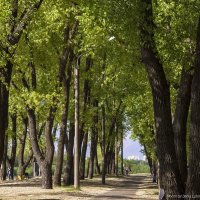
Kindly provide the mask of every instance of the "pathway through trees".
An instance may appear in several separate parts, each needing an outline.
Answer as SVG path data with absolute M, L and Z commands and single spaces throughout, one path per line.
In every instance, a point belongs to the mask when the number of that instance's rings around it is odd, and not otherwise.
M 112 190 L 107 192 L 100 195 L 98 195 L 93 198 L 94 200 L 97 199 L 107 200 L 112 199 L 112 200 L 127 199 L 138 199 L 136 200 L 145 199 L 158 199 L 158 192 L 157 186 L 153 183 L 151 181 L 151 177 L 146 175 L 134 175 L 132 176 L 124 177 L 122 182 Z
M 28 200 L 31 199 L 56 199 L 63 200 L 65 199 L 70 200 L 85 199 L 83 200 L 108 199 L 138 199 L 136 200 L 143 199 L 158 199 L 158 192 L 157 185 L 152 183 L 150 175 L 144 174 L 140 174 L 138 175 L 134 175 L 126 177 L 108 177 L 106 180 L 106 185 L 102 186 L 100 177 L 95 177 L 94 179 L 90 180 L 87 179 L 81 182 L 81 190 L 79 191 L 74 190 L 73 187 L 55 187 L 53 190 L 41 189 L 40 184 L 41 186 L 41 180 L 40 178 L 21 181 L 8 181 L 0 183 L 0 199 L 4 200 L 9 199 L 21 200 L 24 199 Z

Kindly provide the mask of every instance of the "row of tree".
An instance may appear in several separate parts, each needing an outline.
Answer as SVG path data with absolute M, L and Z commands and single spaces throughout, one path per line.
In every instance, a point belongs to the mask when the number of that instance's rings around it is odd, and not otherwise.
M 199 116 L 199 62 L 199 14 L 200 2 L 149 0 L 136 1 L 122 0 L 70 1 L 30 0 L 29 2 L 15 0 L 6 2 L 1 1 L 0 27 L 1 31 L 0 42 L 1 51 L 0 64 L 0 163 L 7 161 L 13 166 L 13 159 L 16 155 L 16 144 L 20 141 L 21 166 L 27 166 L 23 159 L 24 145 L 30 136 L 30 150 L 27 160 L 34 155 L 42 170 L 44 188 L 52 188 L 52 163 L 54 155 L 54 145 L 57 141 L 57 158 L 54 179 L 55 185 L 60 185 L 62 172 L 65 185 L 71 179 L 73 160 L 76 167 L 80 161 L 80 166 L 76 168 L 75 177 L 83 177 L 86 151 L 88 140 L 91 144 L 90 159 L 90 177 L 92 177 L 95 159 L 102 158 L 102 172 L 105 182 L 105 173 L 118 164 L 119 144 L 123 137 L 125 127 L 132 129 L 134 138 L 138 138 L 143 145 L 150 167 L 159 168 L 159 179 L 160 187 L 164 189 L 168 199 L 172 195 L 196 195 L 200 194 L 199 187 Z M 67 156 L 67 163 L 62 171 L 63 156 Z M 8 144 L 12 139 L 12 145 L 11 151 Z M 96 149 L 101 148 L 100 158 Z M 77 137 L 74 144 L 74 133 Z M 29 137 L 26 137 L 28 129 Z
M 105 173 L 118 173 L 118 157 L 123 138 L 125 116 L 124 118 L 125 104 L 122 100 L 128 87 L 120 83 L 128 76 L 126 72 L 130 67 L 129 60 L 125 66 L 118 55 L 126 54 L 128 50 L 120 48 L 120 44 L 110 32 L 112 27 L 107 30 L 109 16 L 103 12 L 111 10 L 111 5 L 99 8 L 100 2 L 84 2 L 44 1 L 32 1 L 28 3 L 24 1 L 12 1 L 10 2 L 2 2 L 1 25 L 2 32 L 1 41 L 1 80 L 0 122 L 1 150 L 0 161 L 4 180 L 6 175 L 6 164 L 10 167 L 12 176 L 18 157 L 18 174 L 22 176 L 33 157 L 40 166 L 42 177 L 42 188 L 52 188 L 53 184 L 60 186 L 63 177 L 63 185 L 75 184 L 75 188 L 79 188 L 79 179 L 85 179 L 85 164 L 87 147 L 90 142 L 89 178 L 93 177 L 95 167 L 99 173 L 99 159 L 102 163 L 102 181 L 105 185 Z M 56 146 L 56 167 L 53 175 L 52 166 Z M 66 162 L 62 163 L 65 157 Z

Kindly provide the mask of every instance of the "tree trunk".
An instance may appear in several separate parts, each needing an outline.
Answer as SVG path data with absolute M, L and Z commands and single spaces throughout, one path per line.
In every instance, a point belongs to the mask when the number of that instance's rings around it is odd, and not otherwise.
M 85 178 L 85 160 L 87 147 L 88 139 L 88 131 L 84 131 L 85 122 L 83 121 L 81 125 L 80 136 L 80 145 L 79 143 L 80 152 L 79 152 L 81 157 L 80 158 L 80 178 L 83 179 Z M 81 112 L 85 113 L 87 109 L 87 105 L 89 105 L 90 101 L 90 87 L 88 78 L 87 77 L 84 81 L 83 102 L 83 111 Z M 84 72 L 87 74 L 93 63 L 92 64 L 92 60 L 90 56 L 89 55 L 86 59 L 86 63 Z
M 23 118 L 23 134 L 22 138 L 19 138 L 19 150 L 18 161 L 19 165 L 18 172 L 19 176 L 20 176 L 24 175 L 25 171 L 24 166 L 23 168 L 24 162 L 24 153 L 26 141 L 27 136 L 28 120 L 27 118 Z
M 28 158 L 26 162 L 24 160 L 24 154 L 26 141 L 27 135 L 28 119 L 29 118 L 23 118 L 23 134 L 22 138 L 19 138 L 19 143 L 20 141 L 19 148 L 18 163 L 19 165 L 18 170 L 18 174 L 21 178 L 25 173 L 26 169 L 33 157 L 33 153 L 32 148 L 29 153 L 30 153 Z
M 95 115 L 93 117 L 93 125 L 91 135 L 91 140 L 90 157 L 90 162 L 89 173 L 88 178 L 91 179 L 93 178 L 94 172 L 94 162 L 95 154 L 97 146 L 97 142 L 96 142 L 98 135 L 98 130 L 96 126 L 97 126 L 98 120 L 98 111 L 96 111 Z M 98 102 L 97 100 L 93 100 L 93 107 L 97 109 L 98 107 Z
M 79 103 L 80 99 L 79 95 L 80 91 L 80 87 L 79 83 L 80 79 L 80 57 L 77 61 L 78 63 L 76 67 L 75 65 L 74 72 L 74 81 L 75 99 L 74 97 L 75 103 L 75 130 L 74 147 L 74 187 L 75 189 L 79 189 L 80 185 L 79 168 L 79 164 L 80 158 L 79 153 L 80 155 L 80 128 L 79 130 L 80 124 L 80 114 Z
M 53 160 L 54 150 L 54 146 L 53 142 L 52 133 L 53 124 L 56 108 L 52 107 L 51 107 L 49 111 L 49 115 L 47 118 L 45 126 L 45 134 L 46 148 L 45 157 L 42 153 L 39 146 L 37 134 L 36 125 L 36 118 L 35 113 L 33 109 L 27 109 L 28 113 L 29 126 L 30 134 L 30 138 L 32 147 L 34 154 L 35 157 L 42 171 L 42 188 L 47 189 L 52 189 L 52 168 L 51 170 Z
M 105 140 L 105 119 L 106 121 L 105 116 L 105 107 L 103 104 L 102 109 L 102 184 L 105 185 L 106 168 L 106 164 L 105 151 L 105 147 L 106 149 L 105 145 L 106 141 Z
M 153 99 L 154 114 L 156 133 L 156 141 L 158 158 L 160 165 L 160 173 L 162 177 L 163 175 L 165 193 L 168 195 L 173 195 L 184 194 L 184 185 L 181 179 L 177 161 L 175 154 L 174 138 L 171 115 L 170 98 L 170 94 L 169 85 L 166 79 L 162 64 L 158 58 L 157 59 L 156 47 L 153 36 L 153 26 L 152 0 L 143 0 L 142 5 L 144 9 L 144 19 L 141 26 L 141 37 L 143 45 L 141 49 L 141 53 L 142 59 L 148 74 L 148 76 L 152 91 Z M 146 29 L 143 27 L 147 27 Z
M 199 166 L 200 160 L 199 156 L 200 154 L 200 101 L 199 103 L 200 95 L 200 83 L 199 85 L 200 79 L 200 18 L 199 18 L 197 34 L 196 45 L 195 66 L 195 67 L 192 84 L 191 99 L 191 116 L 190 137 L 190 142 L 189 161 L 189 165 L 188 178 L 187 183 L 186 194 L 190 196 L 189 200 L 190 199 L 192 199 L 193 194 L 195 199 L 195 195 L 199 195 L 200 193 L 200 186 L 199 188 L 200 182 L 200 164 Z
M 7 157 L 8 143 L 8 136 L 7 133 L 5 137 L 4 148 L 4 152 L 2 166 L 2 180 L 6 180 L 7 174 Z
M 177 98 L 175 114 L 173 125 L 173 128 L 175 140 L 175 146 L 176 154 L 179 166 L 179 168 L 181 175 L 182 181 L 186 186 L 187 176 L 187 158 L 186 145 L 187 125 L 187 121 L 189 109 L 190 105 L 191 93 L 192 75 L 185 69 L 182 70 L 182 75 L 180 83 L 180 87 L 179 92 Z
M 66 147 L 66 149 L 67 159 L 66 164 L 64 168 L 63 183 L 66 187 L 66 185 L 70 185 L 74 183 L 73 176 L 73 163 L 74 159 L 73 156 L 74 140 L 74 123 L 71 122 L 70 125 L 69 135 L 68 144 Z
M 124 175 L 124 168 L 123 159 L 124 159 L 123 156 L 124 158 L 123 153 L 123 129 L 121 132 L 121 174 Z
M 74 56 L 73 51 L 70 51 L 70 57 L 68 67 L 67 77 L 66 78 L 65 71 L 66 61 L 64 60 L 65 56 L 61 62 L 62 68 L 62 80 L 63 86 L 64 102 L 64 106 L 62 116 L 60 131 L 60 135 L 58 143 L 58 149 L 57 154 L 56 167 L 54 175 L 54 185 L 56 185 L 60 186 L 61 184 L 61 176 L 63 164 L 64 145 L 65 141 L 65 137 L 67 129 L 67 124 L 68 114 L 69 104 L 70 88 L 72 69 L 72 62 L 74 58 Z M 66 54 L 66 51 L 65 53 L 62 54 Z
M 72 67 L 72 63 L 74 59 L 74 53 L 72 47 L 69 43 L 72 38 L 76 33 L 77 24 L 75 23 L 74 22 L 74 27 L 70 30 L 69 24 L 67 20 L 66 28 L 65 26 L 64 33 L 64 46 L 62 54 L 62 56 L 60 59 L 59 80 L 60 84 L 62 84 L 63 90 L 64 102 L 64 106 L 62 115 L 60 131 L 60 135 L 58 143 L 58 150 L 57 154 L 56 167 L 54 175 L 54 185 L 56 185 L 60 186 L 61 184 L 61 177 L 63 165 L 63 159 L 64 149 L 65 137 L 67 129 L 67 123 L 69 106 L 70 86 L 71 81 Z M 66 65 L 67 67 L 67 77 L 66 74 Z
M 16 133 L 17 129 L 17 117 L 14 113 L 11 117 L 12 121 L 12 136 L 11 134 L 12 142 L 11 154 L 10 159 L 7 155 L 7 159 L 10 167 L 11 177 L 12 181 L 14 178 L 14 167 L 16 158 L 17 142 L 16 134 L 18 133 Z
M 88 140 L 88 132 L 85 132 L 84 135 L 83 141 L 81 154 L 80 165 L 80 178 L 83 179 L 85 178 L 85 163 L 86 155 Z
M 48 162 L 45 160 L 41 163 L 41 167 L 40 165 L 41 169 L 42 175 L 42 188 L 45 189 L 52 189 L 52 163 Z
M 116 126 L 118 126 L 116 123 L 115 132 L 115 175 L 118 176 L 118 127 Z
M 150 170 L 151 175 L 153 172 L 153 161 L 151 157 L 148 152 L 146 145 L 144 143 L 143 147 L 144 145 L 144 150 L 148 163 Z
M 3 159 L 4 151 L 4 146 L 5 136 L 7 131 L 8 125 L 8 109 L 9 93 L 9 89 L 11 78 L 12 71 L 13 65 L 8 59 L 5 68 L 0 68 L 0 166 L 1 164 Z M 3 80 L 5 81 L 2 81 Z
M 100 173 L 100 168 L 98 163 L 98 159 L 97 152 L 96 150 L 94 161 L 95 170 L 95 174 L 99 175 L 101 172 Z

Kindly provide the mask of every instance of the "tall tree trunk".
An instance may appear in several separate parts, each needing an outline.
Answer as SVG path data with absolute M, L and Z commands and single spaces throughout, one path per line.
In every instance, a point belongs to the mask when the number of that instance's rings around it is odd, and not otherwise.
M 6 180 L 7 174 L 7 157 L 8 143 L 8 136 L 6 133 L 5 137 L 4 141 L 5 139 L 4 146 L 4 152 L 2 166 L 2 180 Z
M 65 185 L 70 185 L 74 183 L 73 176 L 74 178 L 73 174 L 74 170 L 73 172 L 73 163 L 74 159 L 73 157 L 74 141 L 74 123 L 71 122 L 70 125 L 68 144 L 66 145 L 66 149 L 67 159 L 66 164 L 64 168 L 63 183 Z
M 106 163 L 105 150 L 106 146 L 104 145 L 106 144 L 105 137 L 105 127 L 106 129 L 105 124 L 105 120 L 106 122 L 105 115 L 105 107 L 103 104 L 102 109 L 102 184 L 105 185 L 106 168 Z
M 76 20 L 73 24 L 71 28 L 69 25 L 68 19 L 64 31 L 64 46 L 61 58 L 60 59 L 59 79 L 60 85 L 63 85 L 64 106 L 62 115 L 60 131 L 60 135 L 58 143 L 58 148 L 56 164 L 56 169 L 54 175 L 54 185 L 61 185 L 61 176 L 63 165 L 63 159 L 64 149 L 65 137 L 67 129 L 68 112 L 69 108 L 70 85 L 71 81 L 72 69 L 72 64 L 74 60 L 74 54 L 72 44 L 70 44 L 70 43 L 75 36 L 77 32 L 78 23 Z M 66 74 L 66 65 L 67 67 L 67 77 Z
M 124 147 L 123 142 L 123 129 L 121 132 L 121 174 L 124 175 L 124 166 L 123 159 L 124 161 L 123 149 L 123 145 Z
M 151 175 L 153 172 L 153 161 L 150 155 L 149 154 L 149 153 L 145 144 L 143 145 L 144 149 L 144 150 L 148 163 L 150 170 Z
M 54 152 L 54 143 L 53 141 L 52 132 L 54 120 L 56 109 L 55 107 L 51 107 L 49 113 L 49 115 L 46 121 L 45 128 L 45 136 L 46 146 L 45 159 L 42 163 L 41 169 L 42 171 L 42 182 L 43 188 L 48 189 L 52 189 L 53 185 L 52 184 L 52 167 Z
M 115 174 L 115 169 L 116 171 L 115 164 L 115 152 L 113 148 L 112 154 L 111 167 L 111 174 Z
M 45 155 L 43 155 L 39 146 L 37 134 L 36 125 L 36 118 L 35 113 L 33 109 L 27 109 L 28 113 L 29 126 L 30 134 L 30 138 L 32 147 L 34 154 L 35 157 L 42 171 L 42 188 L 47 189 L 52 189 L 52 168 L 51 170 L 53 160 L 54 150 L 54 146 L 53 142 L 52 133 L 53 124 L 55 113 L 56 108 L 51 107 L 49 113 L 49 115 L 46 121 L 45 128 L 46 149 Z
M 20 176 L 24 175 L 25 171 L 24 166 L 24 153 L 26 141 L 27 135 L 28 122 L 28 118 L 23 118 L 23 134 L 22 138 L 19 138 L 19 150 L 18 161 L 19 165 L 18 172 L 19 176 Z
M 118 176 L 118 151 L 119 153 L 118 148 L 118 126 L 116 123 L 115 132 L 115 175 Z
M 87 150 L 88 138 L 88 132 L 85 132 L 84 135 L 82 147 L 80 162 L 80 179 L 84 179 L 85 177 L 85 166 L 86 154 Z
M 91 135 L 91 140 L 90 157 L 90 162 L 89 173 L 88 178 L 91 179 L 93 178 L 94 172 L 94 162 L 95 154 L 97 146 L 97 140 L 96 142 L 98 135 L 98 130 L 97 126 L 98 120 L 98 111 L 96 111 L 94 116 L 93 117 L 93 125 Z M 98 102 L 97 100 L 93 100 L 93 107 L 97 109 L 98 107 Z
M 18 133 L 16 133 L 17 129 L 17 118 L 16 114 L 14 114 L 11 116 L 12 122 L 12 136 L 11 134 L 12 142 L 11 154 L 10 159 L 7 155 L 7 160 L 9 164 L 10 168 L 11 176 L 12 181 L 14 178 L 14 167 L 16 158 L 17 142 L 16 134 Z
M 3 159 L 4 153 L 4 146 L 5 136 L 7 131 L 8 125 L 8 109 L 9 93 L 9 89 L 11 78 L 12 71 L 13 65 L 8 59 L 5 68 L 3 67 L 0 68 L 0 166 L 1 164 Z M 5 81 L 2 81 L 3 80 Z
M 141 26 L 141 36 L 143 47 L 142 45 L 141 52 L 142 60 L 144 64 L 148 74 L 148 76 L 152 91 L 153 99 L 154 114 L 156 133 L 156 141 L 158 158 L 160 165 L 160 173 L 162 177 L 163 175 L 165 193 L 168 195 L 173 195 L 184 194 L 184 185 L 180 176 L 177 160 L 175 155 L 174 138 L 172 123 L 171 115 L 170 98 L 170 92 L 168 83 L 161 63 L 157 56 L 156 47 L 154 41 L 153 28 L 154 26 L 153 21 L 152 4 L 152 0 L 143 0 L 141 5 L 144 10 L 144 19 Z
M 68 52 L 64 52 L 63 55 L 64 55 L 61 61 L 61 64 L 60 64 L 62 68 L 61 72 L 62 74 L 63 94 L 64 94 L 64 106 L 62 116 L 60 131 L 60 135 L 58 143 L 58 149 L 57 154 L 56 167 L 54 175 L 54 185 L 61 185 L 61 176 L 63 164 L 64 145 L 65 141 L 65 137 L 67 129 L 67 124 L 68 114 L 69 104 L 70 88 L 72 69 L 72 64 L 74 57 L 73 51 L 71 49 L 69 57 L 70 56 L 68 65 L 67 78 L 65 73 L 66 59 L 67 59 L 65 54 Z M 68 49 L 64 50 L 66 51 L 70 50 Z
M 192 84 L 191 99 L 191 116 L 190 137 L 190 141 L 189 162 L 189 167 L 187 184 L 186 193 L 191 197 L 188 199 L 192 199 L 192 195 L 199 195 L 200 193 L 200 186 L 199 188 L 200 182 L 200 164 L 199 166 L 200 160 L 199 156 L 200 154 L 200 101 L 199 103 L 200 95 L 200 44 L 200 18 L 199 18 L 197 34 L 196 45 L 195 66 L 195 67 Z
M 97 150 L 95 153 L 94 164 L 95 170 L 95 174 L 99 174 L 98 175 L 102 172 L 100 172 L 99 162 L 98 164 L 98 159 Z
M 79 189 L 80 185 L 79 169 L 80 159 L 80 155 L 79 157 L 80 151 L 80 104 L 80 96 L 79 98 L 80 92 L 80 56 L 77 61 L 77 66 L 75 66 L 74 71 L 74 84 L 75 98 L 74 96 L 75 104 L 75 130 L 74 147 L 74 187 L 75 189 Z
M 88 139 L 88 131 L 84 131 L 85 121 L 83 121 L 81 125 L 80 136 L 79 148 L 80 160 L 80 178 L 83 179 L 84 179 L 85 175 L 85 160 L 87 147 Z M 90 103 L 90 87 L 88 78 L 87 77 L 84 81 L 83 98 L 83 104 L 82 102 L 83 111 L 81 112 L 85 113 L 87 109 L 87 105 L 91 104 Z M 84 72 L 87 74 L 93 63 L 91 57 L 89 56 L 86 58 L 86 62 Z
M 179 166 L 179 168 L 181 175 L 182 181 L 186 186 L 187 176 L 187 158 L 186 145 L 187 121 L 190 104 L 191 94 L 191 92 L 192 76 L 188 70 L 184 69 L 182 71 L 182 75 L 180 83 L 180 87 L 179 92 L 177 98 L 175 114 L 173 125 L 173 128 L 175 140 L 175 146 L 176 154 Z

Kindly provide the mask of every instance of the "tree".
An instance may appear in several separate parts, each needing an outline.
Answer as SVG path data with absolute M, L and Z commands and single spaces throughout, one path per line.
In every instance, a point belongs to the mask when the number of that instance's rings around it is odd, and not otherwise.
M 154 114 L 156 133 L 156 137 L 157 153 L 160 166 L 160 176 L 162 176 L 165 184 L 160 186 L 165 188 L 166 194 L 173 194 L 175 195 L 180 194 L 184 194 L 184 186 L 180 177 L 180 173 L 178 167 L 178 163 L 176 162 L 174 142 L 173 140 L 174 136 L 173 132 L 171 114 L 170 98 L 170 94 L 169 85 L 166 78 L 161 61 L 159 59 L 155 44 L 154 37 L 154 25 L 153 21 L 152 4 L 152 0 L 142 1 L 141 5 L 143 14 L 143 25 L 141 25 L 141 37 L 142 45 L 141 52 L 142 60 L 146 68 L 149 80 L 152 90 L 153 99 L 154 107 Z M 144 24 L 148 28 L 142 28 Z
M 39 9 L 43 1 L 44 0 L 37 0 L 39 1 L 29 3 L 21 13 L 20 12 L 19 10 L 21 9 L 19 6 L 18 0 L 13 0 L 11 3 L 11 10 L 6 10 L 7 14 L 6 12 L 5 14 L 7 18 L 10 12 L 11 13 L 9 17 L 9 29 L 7 33 L 5 33 L 5 30 L 3 35 L 5 38 L 1 39 L 0 44 L 1 42 L 1 51 L 4 56 L 3 58 L 3 62 L 1 62 L 2 68 L 1 66 L 0 75 L 0 89 L 1 93 L 0 100 L 0 153 L 0 164 L 1 164 L 3 156 L 4 148 L 4 140 L 6 132 L 8 125 L 8 111 L 9 103 L 8 105 L 9 97 L 9 87 L 10 85 L 13 68 L 13 58 L 22 34 L 28 25 L 33 16 L 33 13 Z M 10 2 L 9 2 L 7 3 L 6 4 L 6 8 L 9 7 Z
M 197 30 L 196 48 L 195 59 L 195 67 L 192 84 L 191 101 L 191 118 L 190 139 L 190 144 L 189 163 L 189 167 L 187 183 L 186 194 L 190 195 L 189 199 L 191 199 L 192 195 L 196 195 L 199 194 L 200 190 L 198 186 L 199 182 L 199 173 L 198 175 L 199 169 L 199 164 L 198 166 L 199 160 L 197 156 L 198 154 L 199 156 L 199 146 L 200 142 L 199 135 L 199 125 L 200 119 L 199 112 L 200 108 L 199 104 L 200 86 L 199 88 L 200 70 L 200 62 L 199 58 L 200 52 L 200 18 L 199 20 Z

